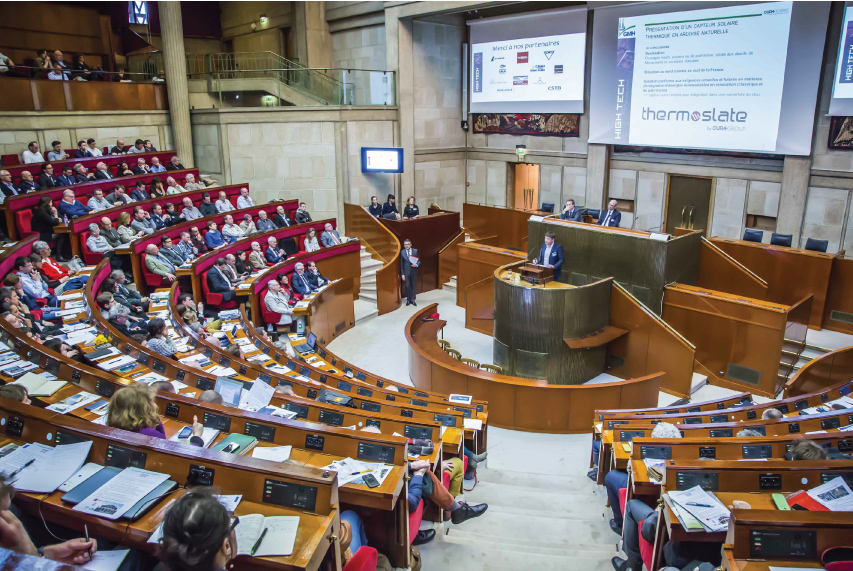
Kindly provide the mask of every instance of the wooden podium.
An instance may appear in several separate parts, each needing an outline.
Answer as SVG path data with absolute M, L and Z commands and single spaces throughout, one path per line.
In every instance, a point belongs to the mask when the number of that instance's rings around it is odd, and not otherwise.
M 520 268 L 521 279 L 535 285 L 543 285 L 553 280 L 553 269 L 548 267 L 527 263 Z

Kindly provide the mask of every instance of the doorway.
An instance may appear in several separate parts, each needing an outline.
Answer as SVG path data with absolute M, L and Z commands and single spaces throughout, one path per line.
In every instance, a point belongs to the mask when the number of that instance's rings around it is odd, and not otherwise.
M 675 228 L 688 228 L 698 230 L 707 236 L 713 180 L 709 178 L 675 175 L 669 175 L 665 224 L 665 232 L 673 235 Z
M 540 167 L 538 164 L 516 163 L 509 163 L 511 168 L 513 184 L 510 187 L 513 194 L 507 202 L 514 208 L 520 210 L 538 210 L 539 206 L 538 202 L 539 198 L 539 173 Z

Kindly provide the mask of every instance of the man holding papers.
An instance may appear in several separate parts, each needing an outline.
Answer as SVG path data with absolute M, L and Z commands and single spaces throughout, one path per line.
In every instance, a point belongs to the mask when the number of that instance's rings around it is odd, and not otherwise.
M 404 248 L 400 255 L 401 271 L 402 280 L 405 287 L 407 300 L 406 305 L 412 305 L 416 306 L 417 272 L 419 265 L 418 251 L 412 248 L 412 241 L 407 238 L 404 242 Z

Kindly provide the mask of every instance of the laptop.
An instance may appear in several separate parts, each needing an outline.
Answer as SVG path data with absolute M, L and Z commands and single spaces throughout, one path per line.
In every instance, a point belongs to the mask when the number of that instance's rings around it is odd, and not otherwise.
M 307 342 L 294 347 L 294 350 L 303 355 L 312 353 L 316 352 L 316 337 L 313 332 L 308 334 Z
M 76 505 L 93 493 L 118 474 L 124 469 L 116 467 L 104 467 L 66 493 L 61 497 L 62 501 Z M 129 509 L 122 517 L 134 521 L 143 515 L 161 499 L 178 487 L 177 482 L 167 479 Z
M 244 389 L 244 385 L 242 381 L 234 380 L 224 377 L 217 377 L 217 378 L 214 390 L 222 396 L 224 405 L 232 407 L 238 407 L 242 390 Z

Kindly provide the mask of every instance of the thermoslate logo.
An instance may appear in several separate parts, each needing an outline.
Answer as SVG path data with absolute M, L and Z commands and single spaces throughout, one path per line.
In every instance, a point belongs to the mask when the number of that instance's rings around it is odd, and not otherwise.
M 714 108 L 700 112 L 701 111 L 673 110 L 655 110 L 648 107 L 643 107 L 641 116 L 642 120 L 651 121 L 711 122 L 716 123 L 743 123 L 747 121 L 748 115 L 746 111 L 737 111 L 732 108 L 729 110 L 718 110 Z
M 526 52 L 517 52 L 517 63 L 520 64 L 524 63 L 524 64 L 528 63 L 529 56 L 529 52 L 525 51 Z

